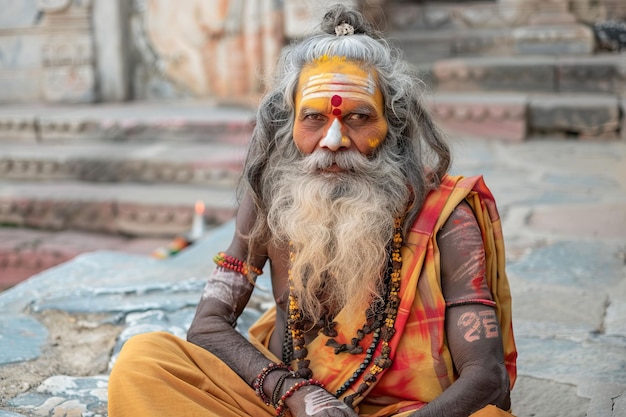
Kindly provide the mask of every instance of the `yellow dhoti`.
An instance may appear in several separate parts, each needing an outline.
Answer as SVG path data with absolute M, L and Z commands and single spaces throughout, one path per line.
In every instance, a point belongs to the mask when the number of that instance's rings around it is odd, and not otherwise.
M 154 417 L 251 417 L 275 416 L 275 410 L 270 406 L 266 406 L 256 395 L 253 389 L 225 364 L 209 352 L 166 332 L 155 332 L 134 336 L 125 345 L 110 376 L 109 387 L 109 417 L 149 416 Z M 471 417 L 512 416 L 494 406 L 489 406 L 475 413 Z M 407 417 L 415 411 L 408 411 L 394 415 L 398 417 Z M 358 414 L 362 417 L 369 417 L 368 412 Z
M 154 332 L 135 336 L 126 342 L 110 375 L 109 388 L 109 416 L 192 417 L 212 417 L 275 416 L 274 408 L 266 405 L 257 397 L 254 390 L 225 364 L 206 350 L 165 332 Z

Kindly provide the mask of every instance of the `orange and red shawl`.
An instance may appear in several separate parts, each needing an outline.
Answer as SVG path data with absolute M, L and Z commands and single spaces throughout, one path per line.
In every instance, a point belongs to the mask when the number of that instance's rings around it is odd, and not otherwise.
M 441 289 L 439 254 L 435 235 L 459 203 L 465 199 L 473 209 L 482 233 L 486 256 L 486 278 L 496 305 L 496 312 L 501 328 L 506 365 L 512 388 L 516 378 L 516 352 L 511 319 L 511 298 L 505 267 L 504 244 L 500 219 L 493 196 L 480 176 L 469 178 L 446 176 L 439 187 L 428 195 L 422 209 L 405 240 L 402 250 L 403 265 L 400 295 L 401 301 L 395 326 L 396 332 L 390 341 L 392 366 L 379 375 L 377 383 L 368 392 L 360 407 L 364 415 L 380 417 L 389 416 L 406 409 L 415 409 L 437 397 L 457 379 L 445 335 L 445 302 Z M 308 345 L 310 364 L 314 377 L 324 383 L 328 391 L 334 392 L 349 378 L 362 362 L 365 355 L 335 354 L 333 348 L 325 346 L 327 337 L 320 335 Z M 274 328 L 275 309 L 271 309 L 250 330 L 250 340 L 269 356 L 274 357 L 265 347 Z M 364 317 L 355 318 L 342 311 L 335 318 L 339 335 L 335 340 L 340 343 L 349 343 L 364 322 Z M 367 369 L 341 397 L 353 394 L 367 374 Z M 361 346 L 370 346 L 372 334 L 363 339 Z M 374 357 L 379 355 L 380 344 Z

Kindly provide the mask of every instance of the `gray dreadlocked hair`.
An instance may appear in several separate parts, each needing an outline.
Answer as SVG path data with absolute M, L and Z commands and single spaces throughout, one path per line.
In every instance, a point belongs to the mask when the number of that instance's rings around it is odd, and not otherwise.
M 269 202 L 273 199 L 272 180 L 267 174 L 271 167 L 297 160 L 302 157 L 294 143 L 292 133 L 295 117 L 295 105 L 294 100 L 300 74 L 304 66 L 326 56 L 340 56 L 357 63 L 367 70 L 375 70 L 385 103 L 384 111 L 388 124 L 388 134 L 379 149 L 383 147 L 393 150 L 395 162 L 400 165 L 413 199 L 405 218 L 405 234 L 420 210 L 427 192 L 437 187 L 442 177 L 448 170 L 452 159 L 449 147 L 421 102 L 423 85 L 397 49 L 390 46 L 380 33 L 372 28 L 360 12 L 338 5 L 330 9 L 325 15 L 320 26 L 321 30 L 284 49 L 277 64 L 272 86 L 260 103 L 257 114 L 256 124 L 247 153 L 242 181 L 243 190 L 251 195 L 256 205 L 257 219 L 249 237 L 249 244 L 269 238 L 269 231 L 266 219 Z M 346 36 L 336 36 L 335 29 L 340 24 L 348 24 L 354 28 L 354 34 Z

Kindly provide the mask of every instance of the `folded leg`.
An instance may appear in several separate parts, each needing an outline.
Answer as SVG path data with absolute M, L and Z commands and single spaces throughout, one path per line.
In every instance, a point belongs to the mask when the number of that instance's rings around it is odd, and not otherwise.
M 254 390 L 220 360 L 209 352 L 191 343 L 165 332 L 155 332 L 134 336 L 126 342 L 112 370 L 109 381 L 109 417 L 143 416 L 168 417 L 176 415 L 183 415 L 191 417 L 214 417 L 273 416 L 275 412 L 273 408 L 264 404 L 255 394 Z

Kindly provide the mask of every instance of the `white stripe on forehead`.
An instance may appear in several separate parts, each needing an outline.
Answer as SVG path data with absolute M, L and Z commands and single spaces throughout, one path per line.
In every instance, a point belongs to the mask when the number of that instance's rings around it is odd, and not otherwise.
M 303 97 L 310 98 L 322 97 L 339 92 L 350 92 L 373 95 L 376 89 L 376 83 L 369 74 L 367 77 L 349 74 L 335 73 L 324 73 L 311 76 L 303 87 L 301 93 Z

